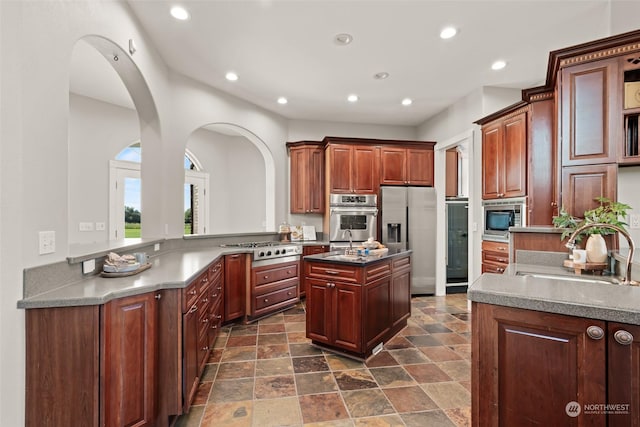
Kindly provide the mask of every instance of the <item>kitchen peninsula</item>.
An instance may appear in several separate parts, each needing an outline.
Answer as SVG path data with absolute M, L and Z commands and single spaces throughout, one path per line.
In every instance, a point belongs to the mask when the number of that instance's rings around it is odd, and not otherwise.
M 410 289 L 411 279 L 411 250 L 391 250 L 381 257 L 348 257 L 334 252 L 305 256 L 304 271 L 307 298 L 306 335 L 316 345 L 356 359 L 365 359 L 381 350 L 383 345 L 408 324 L 406 320 L 410 317 L 411 301 Z

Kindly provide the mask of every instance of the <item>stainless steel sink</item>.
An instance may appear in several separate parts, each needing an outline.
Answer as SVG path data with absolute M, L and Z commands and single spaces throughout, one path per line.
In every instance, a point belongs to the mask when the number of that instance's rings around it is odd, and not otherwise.
M 515 274 L 520 276 L 549 279 L 567 281 L 572 281 L 593 283 L 610 284 L 619 284 L 622 282 L 620 280 L 614 277 L 593 276 L 587 277 L 575 275 L 566 275 L 554 274 L 538 273 L 519 271 Z

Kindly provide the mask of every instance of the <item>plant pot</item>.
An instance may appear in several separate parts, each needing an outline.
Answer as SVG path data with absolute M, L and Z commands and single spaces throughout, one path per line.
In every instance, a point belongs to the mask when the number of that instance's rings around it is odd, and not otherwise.
M 587 262 L 594 263 L 605 263 L 607 259 L 607 249 L 606 242 L 601 234 L 591 234 L 588 239 L 585 247 L 587 254 Z

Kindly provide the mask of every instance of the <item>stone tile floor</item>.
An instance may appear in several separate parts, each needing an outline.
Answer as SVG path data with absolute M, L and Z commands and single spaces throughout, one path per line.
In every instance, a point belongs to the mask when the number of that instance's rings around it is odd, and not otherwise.
M 384 350 L 364 363 L 316 349 L 305 336 L 304 302 L 294 308 L 249 325 L 233 325 L 223 328 L 204 372 L 191 411 L 177 420 L 177 427 L 263 427 L 300 426 L 373 427 L 377 426 L 400 427 L 449 427 L 470 425 L 470 320 L 465 293 L 436 297 L 421 296 L 412 298 L 412 315 L 406 328 L 384 346 Z

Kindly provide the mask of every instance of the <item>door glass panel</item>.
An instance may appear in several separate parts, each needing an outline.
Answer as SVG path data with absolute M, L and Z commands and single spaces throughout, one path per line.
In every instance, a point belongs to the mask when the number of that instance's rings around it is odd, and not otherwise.
M 125 177 L 124 182 L 124 212 L 125 238 L 139 238 L 141 235 L 141 179 L 133 177 Z

